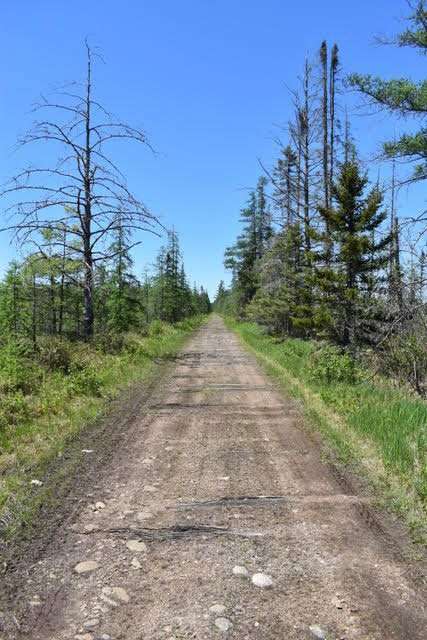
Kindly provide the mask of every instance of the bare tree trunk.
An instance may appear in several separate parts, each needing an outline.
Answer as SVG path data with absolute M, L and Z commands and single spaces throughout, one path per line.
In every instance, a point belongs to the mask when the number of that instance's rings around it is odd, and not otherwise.
M 392 298 L 395 294 L 394 287 L 394 267 L 395 255 L 394 257 L 395 249 L 394 235 L 395 231 L 395 159 L 393 159 L 392 162 L 391 190 L 390 217 L 390 232 L 392 235 L 393 240 L 390 244 L 389 251 L 389 293 Z
M 329 198 L 330 177 L 329 166 L 329 144 L 328 121 L 328 54 L 326 41 L 323 41 L 320 49 L 320 58 L 322 70 L 322 130 L 323 136 L 322 153 L 323 175 L 324 201 L 324 207 L 328 210 L 330 205 Z
M 310 70 L 308 60 L 305 64 L 304 81 L 304 107 L 301 113 L 301 124 L 303 163 L 304 167 L 303 184 L 303 193 L 304 201 L 303 205 L 304 211 L 304 232 L 305 248 L 308 253 L 311 249 L 310 222 L 310 133 L 309 110 L 309 80 Z
M 63 331 L 64 314 L 65 298 L 65 281 L 66 259 L 66 230 L 64 229 L 62 258 L 61 265 L 61 273 L 59 291 L 59 298 L 58 321 L 58 334 L 62 337 Z
M 335 95 L 336 79 L 339 61 L 338 54 L 338 46 L 334 44 L 331 51 L 330 74 L 330 99 L 329 103 L 330 107 L 330 174 L 329 178 L 330 190 L 330 196 L 332 199 L 332 190 L 334 181 L 335 159 L 334 155 L 335 151 L 335 111 L 336 107 L 335 100 Z
M 92 338 L 94 329 L 94 297 L 93 293 L 94 285 L 93 269 L 92 240 L 92 187 L 91 164 L 91 61 L 90 52 L 88 48 L 87 76 L 86 97 L 85 130 L 84 173 L 84 202 L 83 223 L 82 227 L 83 233 L 84 267 L 84 336 L 87 341 Z
M 302 146 L 301 135 L 298 136 L 297 153 L 297 169 L 296 174 L 297 172 L 296 179 L 296 216 L 298 220 L 300 219 L 301 203 L 301 177 L 302 169 L 301 171 L 302 161 Z
M 49 280 L 49 287 L 50 309 L 50 331 L 51 335 L 55 335 L 57 331 L 57 316 L 56 311 L 55 288 L 56 284 L 55 279 L 52 273 Z
M 291 192 L 292 186 L 291 175 L 291 171 L 292 167 L 290 153 L 289 153 L 287 157 L 286 176 L 286 200 L 287 218 L 286 222 L 288 227 L 292 224 L 293 220 L 292 219 L 292 215 Z
M 31 329 L 33 349 L 36 350 L 37 348 L 37 296 L 36 279 L 36 275 L 33 271 L 32 280 L 32 302 Z

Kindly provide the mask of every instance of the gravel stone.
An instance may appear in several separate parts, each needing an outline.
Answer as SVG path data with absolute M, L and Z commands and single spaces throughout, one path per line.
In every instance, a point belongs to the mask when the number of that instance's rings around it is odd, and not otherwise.
M 152 518 L 154 514 L 149 510 L 147 509 L 145 510 L 143 510 L 137 514 L 136 519 L 139 521 L 144 521 L 144 520 Z
M 83 625 L 85 627 L 83 628 L 90 629 L 94 628 L 100 624 L 100 620 L 97 618 L 87 620 Z
M 235 576 L 243 578 L 248 578 L 249 576 L 249 571 L 245 568 L 247 567 L 235 565 L 237 566 L 234 566 L 232 572 Z
M 210 607 L 209 610 L 212 614 L 218 614 L 216 615 L 222 614 L 226 611 L 226 607 L 223 605 L 219 604 L 215 604 Z
M 133 540 L 128 540 L 126 543 L 127 548 L 131 551 L 136 552 L 142 552 L 147 551 L 147 547 L 145 543 L 139 540 L 135 539 Z
M 225 632 L 229 631 L 231 629 L 232 625 L 231 621 L 226 618 L 222 617 L 220 617 L 215 619 L 215 625 L 220 631 Z
M 319 626 L 317 625 L 313 625 L 309 627 L 312 637 L 317 639 L 318 640 L 325 640 L 327 636 L 326 632 Z
M 141 569 L 142 565 L 140 561 L 136 558 L 133 558 L 131 562 L 132 567 L 135 569 Z
M 74 571 L 78 574 L 82 574 L 91 572 L 97 569 L 99 565 L 98 564 L 97 562 L 89 560 L 90 561 L 83 561 L 79 563 L 74 567 Z
M 269 575 L 262 573 L 257 573 L 252 576 L 252 583 L 256 586 L 260 588 L 269 588 L 273 585 L 273 581 L 271 577 Z
M 113 599 L 118 600 L 123 603 L 127 603 L 130 601 L 130 597 L 126 591 L 126 590 L 121 587 L 113 587 L 111 590 L 111 595 Z

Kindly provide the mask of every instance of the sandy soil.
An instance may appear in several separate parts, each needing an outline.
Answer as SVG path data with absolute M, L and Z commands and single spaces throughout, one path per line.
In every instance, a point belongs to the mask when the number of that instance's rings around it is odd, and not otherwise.
M 218 317 L 213 317 L 191 340 L 167 375 L 156 385 L 147 402 L 140 405 L 129 420 L 115 425 L 113 454 L 100 461 L 101 443 L 93 440 L 93 475 L 76 477 L 76 504 L 48 543 L 15 562 L 14 578 L 16 588 L 7 610 L 0 614 L 0 637 L 42 640 L 170 640 L 215 638 L 287 640 L 317 638 L 372 640 L 420 640 L 426 638 L 426 592 L 394 540 L 380 525 L 365 495 L 356 493 L 323 462 L 319 446 L 301 426 L 293 403 L 282 395 Z M 271 578 L 271 586 L 262 588 L 251 580 L 259 572 Z M 234 575 L 235 566 L 245 567 L 248 576 Z

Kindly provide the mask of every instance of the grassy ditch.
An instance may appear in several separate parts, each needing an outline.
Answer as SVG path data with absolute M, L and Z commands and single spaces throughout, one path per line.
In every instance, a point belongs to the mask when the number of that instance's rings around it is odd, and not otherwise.
M 290 395 L 299 399 L 310 424 L 323 434 L 342 462 L 349 464 L 373 484 L 384 505 L 403 516 L 410 529 L 414 540 L 426 544 L 427 538 L 427 403 L 388 381 L 377 378 L 369 372 L 359 369 L 349 357 L 341 354 L 332 347 L 322 346 L 315 342 L 292 339 L 281 341 L 265 334 L 258 325 L 250 323 L 240 323 L 227 319 L 227 323 L 253 352 L 271 375 L 278 380 Z
M 35 502 L 40 500 L 38 488 L 42 486 L 44 473 L 52 460 L 60 458 L 69 443 L 108 410 L 109 402 L 132 383 L 138 382 L 151 383 L 161 363 L 173 357 L 183 345 L 188 336 L 205 321 L 202 316 L 182 321 L 172 326 L 158 321 L 152 323 L 144 336 L 134 333 L 99 340 L 90 345 L 52 339 L 41 341 L 35 354 L 24 342 L 10 340 L 0 348 L 0 531 L 9 536 L 19 522 L 29 523 Z

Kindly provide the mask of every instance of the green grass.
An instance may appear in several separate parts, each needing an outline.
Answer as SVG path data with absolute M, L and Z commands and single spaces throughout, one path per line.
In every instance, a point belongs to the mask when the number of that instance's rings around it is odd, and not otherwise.
M 333 362 L 331 373 L 327 381 L 319 364 L 319 353 L 321 349 L 319 343 L 295 339 L 277 340 L 265 334 L 259 326 L 249 323 L 240 323 L 227 319 L 228 326 L 236 331 L 246 345 L 250 347 L 269 373 L 273 375 L 291 395 L 301 400 L 304 412 L 311 425 L 322 433 L 343 463 L 350 464 L 374 485 L 385 504 L 404 517 L 416 542 L 427 542 L 427 404 L 421 399 L 387 381 L 360 370 L 352 371 L 351 380 L 347 381 L 339 368 L 343 362 Z M 339 371 L 338 380 L 334 379 L 334 372 Z
M 14 530 L 24 520 L 28 524 L 31 519 L 34 488 L 31 484 L 31 479 L 42 480 L 51 460 L 62 456 L 68 445 L 83 429 L 91 425 L 108 410 L 109 402 L 131 384 L 140 381 L 148 384 L 154 377 L 161 363 L 173 357 L 180 349 L 190 334 L 204 321 L 203 316 L 185 320 L 173 326 L 162 323 L 153 323 L 147 335 L 127 334 L 115 353 L 106 353 L 100 346 L 62 341 L 54 342 L 47 340 L 36 357 L 25 353 L 25 348 L 8 343 L 0 349 L 0 529 Z M 34 496 L 34 502 L 41 498 Z

